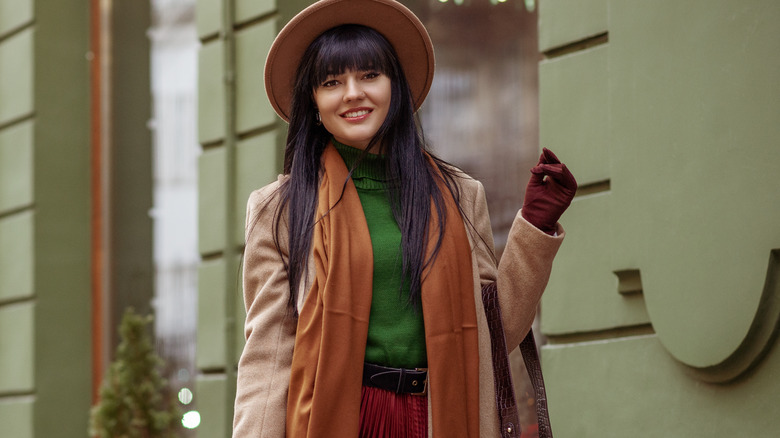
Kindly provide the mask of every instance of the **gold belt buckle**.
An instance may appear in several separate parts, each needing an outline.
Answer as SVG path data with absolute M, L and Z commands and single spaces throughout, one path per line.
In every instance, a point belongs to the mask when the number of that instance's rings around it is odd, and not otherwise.
M 418 396 L 423 396 L 427 395 L 428 383 L 428 378 L 427 374 L 428 368 L 415 368 L 415 371 L 422 371 L 426 372 L 426 376 L 422 384 L 422 388 L 421 392 L 411 393 L 408 394 Z M 416 380 L 412 382 L 412 386 L 416 386 L 418 385 L 418 381 Z

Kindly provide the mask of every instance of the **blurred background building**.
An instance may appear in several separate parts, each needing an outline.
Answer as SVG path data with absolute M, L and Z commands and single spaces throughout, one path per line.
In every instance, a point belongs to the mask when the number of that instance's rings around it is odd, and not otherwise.
M 155 295 L 153 302 L 158 353 L 166 360 L 166 376 L 182 403 L 187 402 L 184 412 L 198 412 L 192 392 L 195 379 L 195 349 L 197 314 L 197 269 L 200 259 L 197 248 L 197 157 L 201 151 L 197 139 L 197 59 L 199 44 L 195 28 L 195 0 L 152 0 L 152 26 L 149 31 L 151 43 L 151 72 L 153 107 L 153 117 L 150 122 L 153 134 L 154 204 L 152 212 L 154 231 Z M 187 421 L 187 426 L 196 427 L 198 423 L 191 413 Z
M 576 174 L 581 191 L 561 221 L 568 232 L 541 306 L 539 331 L 547 344 L 541 349 L 553 428 L 559 437 L 688 437 L 773 436 L 779 428 L 780 355 L 776 350 L 780 303 L 779 230 L 780 117 L 780 3 L 772 0 L 656 0 L 403 0 L 428 26 L 437 52 L 436 80 L 420 115 L 434 150 L 485 183 L 498 250 L 502 248 L 541 144 L 554 150 Z M 277 31 L 311 0 L 57 0 L 0 0 L 0 437 L 85 437 L 89 409 L 116 344 L 118 320 L 126 306 L 154 313 L 158 352 L 166 359 L 165 374 L 187 412 L 188 436 L 230 437 L 236 366 L 244 342 L 240 269 L 245 202 L 251 191 L 273 180 L 280 169 L 285 127 L 266 102 L 262 81 L 264 58 Z M 518 359 L 513 360 L 525 431 L 532 431 L 534 405 Z

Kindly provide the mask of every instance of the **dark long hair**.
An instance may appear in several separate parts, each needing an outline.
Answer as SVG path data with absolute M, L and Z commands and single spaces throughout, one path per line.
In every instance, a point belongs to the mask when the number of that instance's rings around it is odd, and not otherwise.
M 299 284 L 306 271 L 314 228 L 321 168 L 321 156 L 332 136 L 316 120 L 316 107 L 313 95 L 315 89 L 331 74 L 340 74 L 348 70 L 374 70 L 388 76 L 391 82 L 391 99 L 388 115 L 364 153 L 373 150 L 386 156 L 389 201 L 401 232 L 403 278 L 401 290 L 409 289 L 408 303 L 416 307 L 419 303 L 424 269 L 436 259 L 446 224 L 444 196 L 452 196 L 458 206 L 460 194 L 454 180 L 457 176 L 455 168 L 429 153 L 419 124 L 414 114 L 414 104 L 407 81 L 394 49 L 382 35 L 367 26 L 343 25 L 327 31 L 318 37 L 305 51 L 296 76 L 284 160 L 284 173 L 290 175 L 280 187 L 281 195 L 280 207 L 276 213 L 275 240 L 279 249 L 280 223 L 288 222 L 289 251 L 286 265 L 290 289 L 289 304 L 295 311 Z M 436 244 L 430 256 L 426 259 L 428 229 L 433 213 L 440 224 Z M 449 193 L 443 194 L 437 182 L 440 174 Z M 430 162 L 426 156 L 426 151 L 433 158 Z

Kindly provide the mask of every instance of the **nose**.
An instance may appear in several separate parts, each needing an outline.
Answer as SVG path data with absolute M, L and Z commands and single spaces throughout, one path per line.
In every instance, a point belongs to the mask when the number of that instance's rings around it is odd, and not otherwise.
M 365 93 L 360 83 L 354 78 L 349 78 L 346 82 L 346 86 L 345 90 L 344 99 L 345 102 L 349 102 L 353 100 L 365 98 Z

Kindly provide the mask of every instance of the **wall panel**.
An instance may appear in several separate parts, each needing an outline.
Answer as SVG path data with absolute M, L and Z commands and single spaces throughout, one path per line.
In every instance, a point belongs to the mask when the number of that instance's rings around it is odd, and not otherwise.
M 198 437 L 216 437 L 227 436 L 226 431 L 232 423 L 232 418 L 228 418 L 225 413 L 224 401 L 226 398 L 226 383 L 224 375 L 202 375 L 197 378 L 196 385 L 196 394 L 199 411 L 201 415 L 201 423 L 198 429 Z
M 33 416 L 34 402 L 32 398 L 16 398 L 4 401 L 0 398 L 0 422 L 3 426 L 3 431 L 7 436 L 17 438 L 33 438 Z
M 236 97 L 237 101 L 236 128 L 239 133 L 274 123 L 278 119 L 266 97 L 264 89 L 263 70 L 264 62 L 275 34 L 276 20 L 268 20 L 236 33 Z
M 221 259 L 202 263 L 198 271 L 198 289 L 199 293 L 198 306 L 198 328 L 197 332 L 196 365 L 199 369 L 218 369 L 226 365 L 224 332 L 225 328 L 225 265 Z
M 0 37 L 9 32 L 19 28 L 31 22 L 33 18 L 33 0 L 0 0 Z
M 224 147 L 204 151 L 198 160 L 199 177 L 198 182 L 198 221 L 199 225 L 198 243 L 200 254 L 212 254 L 222 250 L 226 224 L 223 206 L 226 194 L 225 163 L 225 152 Z
M 727 437 L 738 436 L 773 437 L 780 426 L 780 418 L 777 414 L 777 394 L 780 389 L 780 379 L 773 377 L 780 368 L 780 352 L 775 348 L 748 379 L 729 385 L 706 384 L 691 378 L 680 364 L 670 357 L 655 335 L 587 343 L 544 346 L 542 355 L 552 427 L 556 438 L 593 437 L 605 438 L 706 437 Z
M 34 31 L 31 27 L 7 39 L 0 42 L 0 125 L 31 114 L 33 110 L 33 43 Z
M 223 4 L 221 0 L 196 0 L 197 9 L 196 18 L 196 26 L 198 35 L 202 38 L 211 37 L 217 34 L 221 28 Z
M 539 2 L 539 47 L 542 52 L 589 38 L 607 32 L 609 0 L 544 0 Z
M 608 45 L 603 45 L 571 54 L 542 61 L 539 69 L 540 91 L 540 124 L 541 144 L 555 151 L 562 156 L 566 156 L 571 170 L 576 174 L 578 183 L 581 185 L 609 179 L 610 171 L 609 138 L 608 77 Z
M 35 217 L 33 212 L 29 210 L 7 217 L 0 218 L 0 264 L 0 302 L 32 298 L 34 294 L 34 249 L 33 234 Z
M 199 54 L 198 71 L 198 138 L 201 143 L 212 143 L 224 138 L 225 128 L 225 103 L 224 76 L 222 72 L 224 52 L 224 47 L 220 39 L 203 44 Z
M 28 121 L 0 130 L 0 214 L 7 211 L 29 206 L 33 203 L 33 122 Z
M 239 141 L 236 153 L 237 168 L 236 177 L 236 199 L 235 204 L 237 209 L 236 216 L 236 241 L 237 245 L 243 245 L 246 219 L 246 205 L 251 192 L 277 179 L 281 167 L 282 153 L 278 149 L 277 142 L 278 136 L 275 130 L 264 134 Z
M 274 12 L 276 0 L 235 0 L 236 16 L 236 22 L 244 22 Z
M 34 343 L 35 332 L 34 327 L 35 307 L 33 303 L 28 302 L 4 306 L 0 307 L 0 394 L 7 393 L 31 393 L 35 388 L 35 382 L 34 369 L 29 365 L 35 362 Z

